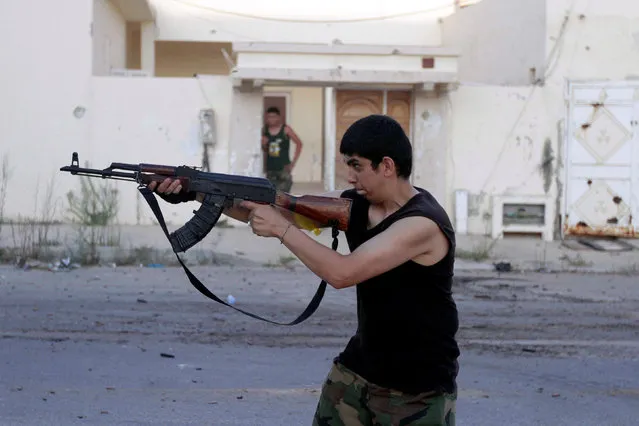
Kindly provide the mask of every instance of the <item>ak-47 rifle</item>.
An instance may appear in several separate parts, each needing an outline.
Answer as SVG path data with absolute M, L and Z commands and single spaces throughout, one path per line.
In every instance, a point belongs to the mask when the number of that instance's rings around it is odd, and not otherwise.
M 76 151 L 72 155 L 71 165 L 59 169 L 74 175 L 138 182 L 138 189 L 148 203 L 172 247 L 173 251 L 193 286 L 206 296 L 216 301 L 254 318 L 280 325 L 296 325 L 307 319 L 318 307 L 325 291 L 326 283 L 323 279 L 311 302 L 303 313 L 291 323 L 279 323 L 242 310 L 227 303 L 208 290 L 190 271 L 179 256 L 177 252 L 184 252 L 202 240 L 213 228 L 219 219 L 225 208 L 232 206 L 236 200 L 246 200 L 258 203 L 271 204 L 308 218 L 320 226 L 328 226 L 332 228 L 333 250 L 337 250 L 339 230 L 346 231 L 349 225 L 352 201 L 348 199 L 306 195 L 299 197 L 277 190 L 271 182 L 264 178 L 204 172 L 194 167 L 144 164 L 113 163 L 105 169 L 80 168 L 78 155 Z M 179 180 L 182 187 L 181 196 L 180 201 L 171 201 L 171 196 L 160 196 L 170 202 L 177 202 L 195 200 L 196 193 L 203 194 L 202 204 L 189 221 L 176 231 L 169 233 L 160 208 L 153 193 L 147 186 L 152 182 L 160 183 L 167 178 Z

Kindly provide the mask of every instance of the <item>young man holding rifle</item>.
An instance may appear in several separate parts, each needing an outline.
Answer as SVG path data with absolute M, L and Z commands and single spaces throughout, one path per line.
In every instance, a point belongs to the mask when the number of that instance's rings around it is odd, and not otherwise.
M 323 194 L 329 196 L 353 199 L 350 225 L 346 235 L 351 253 L 343 255 L 317 242 L 296 226 L 289 213 L 268 205 L 244 202 L 224 212 L 229 216 L 249 223 L 255 234 L 264 237 L 276 237 L 312 271 L 338 290 L 357 285 L 358 330 L 335 360 L 322 389 L 313 422 L 313 426 L 422 425 L 455 426 L 459 348 L 455 338 L 458 327 L 458 312 L 451 293 L 455 248 L 455 233 L 446 212 L 429 192 L 412 186 L 409 180 L 412 169 L 412 148 L 406 134 L 394 119 L 381 115 L 371 115 L 354 123 L 342 137 L 340 149 L 349 168 L 349 179 L 352 189 Z M 179 194 L 179 182 L 168 179 L 158 186 L 148 186 L 161 195 Z

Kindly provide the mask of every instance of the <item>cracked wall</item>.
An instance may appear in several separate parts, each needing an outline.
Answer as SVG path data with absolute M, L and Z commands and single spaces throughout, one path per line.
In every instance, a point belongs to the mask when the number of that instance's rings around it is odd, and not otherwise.
M 414 167 L 413 176 L 415 185 L 422 187 L 430 191 L 445 208 L 449 205 L 450 195 L 447 190 L 448 171 L 449 133 L 450 119 L 447 93 L 439 94 L 435 92 L 415 92 L 414 97 L 413 143 L 414 157 Z
M 263 156 L 260 143 L 263 118 L 263 90 L 242 91 L 236 88 L 233 92 L 232 109 L 230 117 L 229 169 L 229 173 L 247 176 L 262 176 L 263 166 Z
M 555 148 L 551 132 L 553 128 L 544 113 L 545 99 L 542 92 L 531 88 L 494 87 L 462 87 L 451 94 L 452 114 L 452 165 L 449 193 L 459 190 L 466 190 L 469 194 L 468 229 L 469 234 L 487 234 L 491 231 L 492 195 L 545 195 L 554 196 L 553 182 L 556 172 Z
M 469 191 L 468 229 L 470 234 L 488 234 L 490 230 L 491 201 L 493 195 L 513 195 L 527 197 L 549 196 L 552 201 L 553 230 L 556 238 L 560 236 L 560 218 L 566 192 L 564 148 L 566 131 L 566 103 L 564 96 L 567 80 L 592 80 L 633 81 L 639 78 L 639 43 L 636 30 L 639 26 L 639 4 L 620 0 L 611 0 L 604 3 L 585 0 L 554 0 L 545 2 L 545 19 L 539 23 L 544 32 L 545 71 L 536 84 L 505 85 L 511 84 L 508 60 L 500 64 L 498 56 L 492 66 L 492 75 L 488 80 L 480 62 L 469 63 L 460 62 L 462 80 L 459 89 L 451 94 L 452 112 L 451 143 L 454 161 L 448 194 L 462 188 Z M 515 22 L 521 22 L 525 9 L 514 11 L 517 16 L 503 14 L 490 20 L 481 20 L 481 9 L 472 7 L 465 10 L 478 32 L 488 31 L 501 19 L 511 19 Z M 538 60 L 537 50 L 527 50 L 518 37 L 510 41 L 532 55 L 525 61 L 532 62 Z M 476 59 L 481 57 L 484 47 L 478 41 L 474 45 Z M 485 0 L 486 5 L 497 4 L 502 0 Z M 487 46 L 487 53 L 495 46 Z

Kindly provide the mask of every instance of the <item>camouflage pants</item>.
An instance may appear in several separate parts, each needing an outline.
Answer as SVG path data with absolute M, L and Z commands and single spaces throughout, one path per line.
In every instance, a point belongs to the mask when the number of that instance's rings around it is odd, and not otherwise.
M 269 181 L 275 185 L 276 189 L 285 192 L 290 192 L 292 185 L 292 177 L 290 172 L 283 170 L 281 171 L 267 171 L 266 177 Z
M 409 395 L 379 387 L 366 381 L 362 378 L 339 364 L 334 364 L 323 386 L 312 425 L 315 426 L 455 426 L 456 394 L 444 394 L 432 392 L 416 395 Z

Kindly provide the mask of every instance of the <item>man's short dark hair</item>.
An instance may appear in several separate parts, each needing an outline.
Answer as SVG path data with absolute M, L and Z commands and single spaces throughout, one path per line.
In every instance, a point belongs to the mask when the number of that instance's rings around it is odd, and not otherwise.
M 271 106 L 273 107 L 269 107 L 266 112 L 267 114 L 272 113 L 279 115 L 280 115 L 280 111 L 277 107 Z
M 370 160 L 375 170 L 384 157 L 389 157 L 394 161 L 399 177 L 408 178 L 412 172 L 412 147 L 406 134 L 398 122 L 389 116 L 373 114 L 358 120 L 349 127 L 341 139 L 340 152 L 345 155 L 357 155 Z

